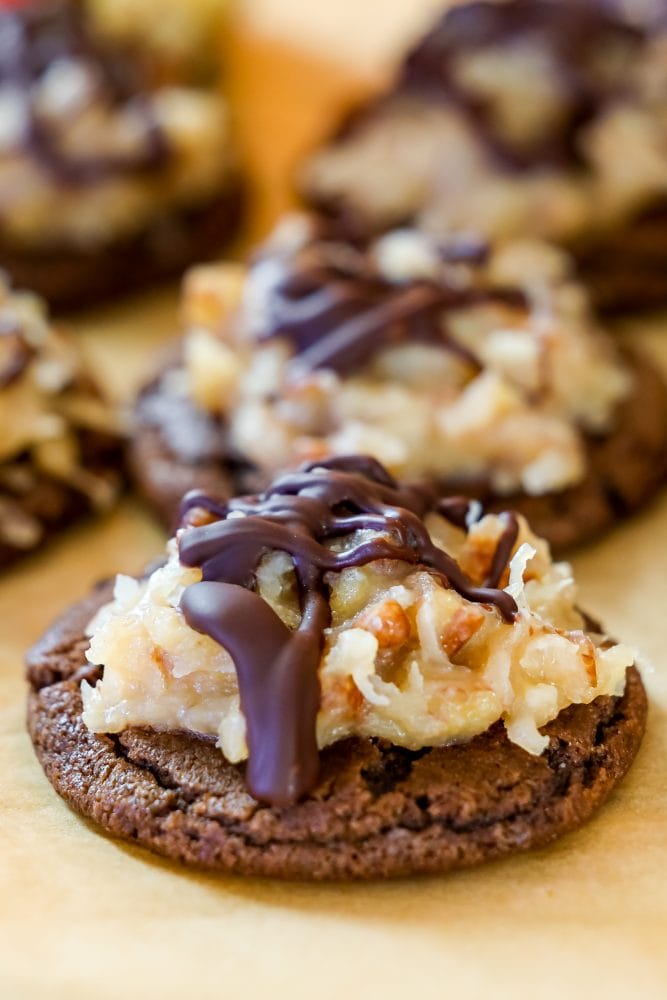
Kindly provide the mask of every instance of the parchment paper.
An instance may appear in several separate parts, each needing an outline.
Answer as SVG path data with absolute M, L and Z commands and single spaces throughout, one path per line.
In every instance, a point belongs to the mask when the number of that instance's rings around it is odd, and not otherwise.
M 667 995 L 667 743 L 666 573 L 667 503 L 666 494 L 643 515 L 573 559 L 584 603 L 624 640 L 642 649 L 654 670 L 645 674 L 652 701 L 648 734 L 635 767 L 618 793 L 588 827 L 545 850 L 446 878 L 358 885 L 318 886 L 197 875 L 106 837 L 71 812 L 53 791 L 40 770 L 24 727 L 23 652 L 57 613 L 83 593 L 96 578 L 118 571 L 133 572 L 162 547 L 162 534 L 138 504 L 129 499 L 105 522 L 83 527 L 0 580 L 0 994 L 3 998 L 234 997 L 354 998 L 527 997 L 663 997 Z M 355 12 L 354 53 L 369 39 L 369 66 L 353 75 L 240 29 L 230 38 L 230 74 L 241 134 L 258 196 L 245 242 L 262 233 L 289 198 L 288 178 L 295 156 L 323 131 L 335 108 L 360 89 L 395 41 L 396 23 L 407 33 L 432 3 L 390 4 L 392 29 L 385 39 L 378 2 L 339 0 L 333 5 L 285 1 L 285 18 L 273 0 L 255 0 L 249 4 L 254 24 L 276 35 L 298 23 L 313 44 L 347 58 L 343 11 Z M 151 352 L 176 328 L 175 289 L 74 321 L 93 364 L 115 392 L 127 396 L 150 364 Z M 634 323 L 629 335 L 649 348 L 667 369 L 667 319 Z M 299 6 L 308 10 L 304 22 L 294 18 Z

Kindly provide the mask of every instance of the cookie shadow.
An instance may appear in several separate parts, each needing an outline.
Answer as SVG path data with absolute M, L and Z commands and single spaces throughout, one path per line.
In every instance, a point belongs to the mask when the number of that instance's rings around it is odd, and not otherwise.
M 409 923 L 417 928 L 435 924 L 443 929 L 480 916 L 502 920 L 504 915 L 527 921 L 550 920 L 569 912 L 576 918 L 583 897 L 604 916 L 606 894 L 599 892 L 600 879 L 613 880 L 615 892 L 627 890 L 629 900 L 649 891 L 655 875 L 650 845 L 656 829 L 645 819 L 651 816 L 651 805 L 664 785 L 667 756 L 667 700 L 655 689 L 650 708 L 646 736 L 630 772 L 602 806 L 582 828 L 564 836 L 545 848 L 530 850 L 441 876 L 424 876 L 386 880 L 335 882 L 284 881 L 273 878 L 222 874 L 204 869 L 193 869 L 151 853 L 145 848 L 104 835 L 92 822 L 81 819 L 93 837 L 103 836 L 112 851 L 120 853 L 130 866 L 140 865 L 150 884 L 155 876 L 162 884 L 160 891 L 187 895 L 188 913 L 223 912 L 240 905 L 276 912 L 286 911 L 312 918 L 342 919 L 366 925 Z M 646 851 L 646 863 L 639 869 L 621 864 L 622 845 L 632 841 L 635 857 Z
M 191 869 L 153 854 L 139 847 L 109 838 L 116 849 L 130 860 L 178 882 L 174 892 L 187 892 L 195 906 L 210 910 L 211 902 L 223 913 L 229 909 L 230 903 L 276 912 L 286 911 L 313 919 L 344 920 L 361 926 L 410 924 L 413 928 L 438 926 L 442 930 L 476 919 L 481 911 L 500 919 L 510 914 L 528 920 L 547 918 L 564 903 L 575 912 L 580 904 L 579 875 L 588 865 L 587 857 L 596 851 L 600 833 L 605 844 L 613 843 L 614 831 L 605 833 L 604 808 L 582 829 L 565 836 L 554 844 L 439 876 L 424 876 L 339 882 L 331 881 L 281 880 L 254 876 L 224 875 L 211 871 Z M 563 879 L 569 884 L 563 893 Z

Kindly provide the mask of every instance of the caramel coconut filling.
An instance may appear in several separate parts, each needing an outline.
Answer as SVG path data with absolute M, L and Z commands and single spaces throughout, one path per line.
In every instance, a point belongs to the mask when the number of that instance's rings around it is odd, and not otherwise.
M 361 250 L 323 235 L 304 217 L 287 218 L 247 270 L 231 264 L 194 269 L 185 284 L 184 315 L 187 332 L 183 366 L 163 376 L 159 398 L 190 399 L 200 410 L 222 421 L 226 447 L 258 466 L 267 481 L 277 471 L 331 454 L 372 453 L 396 476 L 488 484 L 497 494 L 554 492 L 579 482 L 586 472 L 586 433 L 603 434 L 613 428 L 615 409 L 632 385 L 613 345 L 593 325 L 582 290 L 569 279 L 566 257 L 542 244 L 519 242 L 493 253 L 469 237 L 438 243 L 413 230 L 395 230 Z
M 81 435 L 92 432 L 115 436 L 119 430 L 117 417 L 85 370 L 75 345 L 50 325 L 44 303 L 32 293 L 11 291 L 5 280 L 0 280 L 0 424 L 3 432 L 0 438 L 0 540 L 18 548 L 34 548 L 44 530 L 38 520 L 25 512 L 12 498 L 35 488 L 35 476 L 41 476 L 61 481 L 86 496 L 93 506 L 102 509 L 111 505 L 118 491 L 117 477 L 90 471 L 81 453 Z
M 217 91 L 177 85 L 149 86 L 143 79 L 136 59 L 99 41 L 80 6 L 67 0 L 59 4 L 25 5 L 0 11 L 0 26 L 6 43 L 0 54 L 0 208 L 4 237 L 20 247 L 71 245 L 87 249 L 135 234 L 171 209 L 200 206 L 217 194 L 236 169 L 230 144 L 227 106 Z
M 594 0 L 561 3 L 550 0 L 511 0 L 501 4 L 469 2 L 447 13 L 405 60 L 393 89 L 306 163 L 300 180 L 307 195 L 318 204 L 347 206 L 350 216 L 376 232 L 409 218 L 421 229 L 438 234 L 479 228 L 496 242 L 527 233 L 569 244 L 612 231 L 667 196 L 667 24 L 663 5 L 601 4 Z M 626 153 L 632 148 L 631 167 Z
M 568 705 L 622 692 L 632 651 L 588 630 L 576 606 L 576 589 L 567 563 L 552 563 L 547 544 L 533 535 L 521 517 L 483 514 L 477 503 L 438 500 L 422 489 L 400 488 L 369 460 L 342 459 L 285 476 L 259 497 L 240 498 L 222 506 L 197 495 L 187 505 L 199 526 L 185 526 L 168 545 L 166 564 L 141 581 L 119 576 L 113 600 L 91 622 L 88 660 L 105 668 L 95 687 L 83 682 L 84 723 L 95 732 L 112 732 L 143 725 L 215 735 L 223 755 L 234 764 L 249 757 L 248 783 L 256 797 L 279 803 L 292 801 L 309 789 L 317 775 L 317 749 L 352 736 L 382 738 L 411 749 L 469 740 L 502 719 L 510 739 L 531 753 L 540 754 L 549 742 L 539 729 Z

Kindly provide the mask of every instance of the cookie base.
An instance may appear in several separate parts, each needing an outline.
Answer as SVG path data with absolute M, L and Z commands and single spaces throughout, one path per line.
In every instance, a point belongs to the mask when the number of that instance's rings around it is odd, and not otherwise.
M 581 482 L 565 491 L 537 496 L 518 494 L 498 497 L 482 482 L 445 481 L 440 484 L 443 494 L 464 493 L 481 499 L 490 510 L 514 509 L 526 516 L 534 531 L 549 541 L 557 553 L 590 541 L 648 502 L 667 479 L 667 388 L 656 369 L 648 360 L 633 352 L 626 356 L 635 377 L 635 390 L 618 408 L 614 430 L 606 437 L 587 439 L 587 474 Z M 219 497 L 258 488 L 244 469 L 226 461 L 222 428 L 194 407 L 180 402 L 178 414 L 179 432 L 193 441 L 206 439 L 219 445 L 189 456 L 179 455 L 170 446 L 160 426 L 149 426 L 141 422 L 130 446 L 129 461 L 131 474 L 140 492 L 167 528 L 174 528 L 181 496 L 189 489 L 200 489 Z M 156 383 L 145 390 L 144 399 L 160 395 Z M 187 422 L 192 422 L 192 431 L 187 433 Z
M 438 874 L 543 845 L 583 824 L 623 778 L 638 750 L 645 727 L 647 703 L 639 672 L 629 669 L 625 692 L 621 698 L 601 697 L 588 706 L 571 706 L 545 729 L 551 742 L 543 755 L 535 758 L 508 741 L 501 724 L 466 744 L 414 752 L 372 740 L 347 740 L 322 752 L 319 783 L 306 799 L 286 809 L 261 805 L 245 790 L 242 767 L 227 763 L 211 738 L 137 728 L 112 736 L 89 733 L 82 721 L 79 685 L 83 676 L 93 680 L 99 672 L 85 663 L 84 628 L 96 608 L 110 598 L 111 584 L 104 585 L 61 618 L 28 655 L 29 698 L 28 725 L 38 758 L 53 787 L 73 808 L 102 826 L 107 832 L 189 865 L 237 874 L 306 879 L 382 878 L 420 874 Z
M 70 310 L 93 305 L 116 295 L 126 295 L 180 274 L 188 265 L 213 257 L 235 233 L 241 220 L 244 199 L 241 181 L 237 178 L 226 181 L 224 189 L 204 204 L 173 209 L 137 235 L 88 251 L 65 244 L 53 246 L 40 251 L 22 249 L 0 237 L 0 266 L 9 273 L 15 287 L 30 289 L 45 298 L 53 309 Z
M 667 204 L 663 203 L 646 212 L 626 226 L 606 235 L 604 239 L 590 242 L 587 246 L 573 249 L 580 277 L 587 287 L 593 302 L 599 311 L 612 314 L 659 308 L 667 305 Z

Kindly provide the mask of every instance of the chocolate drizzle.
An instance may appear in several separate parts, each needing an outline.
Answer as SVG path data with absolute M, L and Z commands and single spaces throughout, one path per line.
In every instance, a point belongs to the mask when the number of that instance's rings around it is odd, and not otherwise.
M 434 510 L 458 526 L 468 503 L 457 498 L 438 500 L 430 489 L 420 486 L 399 486 L 379 463 L 369 457 L 336 457 L 279 477 L 265 493 L 218 503 L 199 493 L 188 494 L 183 503 L 182 516 L 199 507 L 218 519 L 202 526 L 185 528 L 178 539 L 181 563 L 202 568 L 202 581 L 186 588 L 180 604 L 188 624 L 227 648 L 236 666 L 242 707 L 246 720 L 249 757 L 246 781 L 255 798 L 281 806 L 294 802 L 311 788 L 319 771 L 315 724 L 319 703 L 318 665 L 323 645 L 323 631 L 331 623 L 325 574 L 387 558 L 424 567 L 467 600 L 494 606 L 506 622 L 511 622 L 518 607 L 511 596 L 497 587 L 517 536 L 518 524 L 511 514 L 494 559 L 487 586 L 474 586 L 453 558 L 432 543 L 422 517 Z M 254 590 L 256 570 L 264 556 L 273 551 L 287 552 L 293 561 L 302 618 L 297 628 L 290 630 Z M 325 543 L 346 538 L 349 544 L 333 549 Z M 362 530 L 378 534 L 353 537 Z
M 484 582 L 484 586 L 494 588 L 498 586 L 507 566 L 517 539 L 519 530 L 519 524 L 516 514 L 512 512 L 504 512 L 499 515 L 505 524 L 503 532 L 496 546 L 489 573 Z
M 353 372 L 382 348 L 399 343 L 421 341 L 447 350 L 478 371 L 482 366 L 478 358 L 447 332 L 446 312 L 485 302 L 496 302 L 525 308 L 526 298 L 519 289 L 503 287 L 478 288 L 479 269 L 486 259 L 487 247 L 467 237 L 455 238 L 433 249 L 441 265 L 437 276 L 396 283 L 387 279 L 376 264 L 372 246 L 352 247 L 315 231 L 306 243 L 295 251 L 289 250 L 282 255 L 269 250 L 273 279 L 269 287 L 264 289 L 266 317 L 259 340 L 286 337 L 294 348 L 293 372 L 299 374 L 325 368 L 344 374 Z
M 418 92 L 431 99 L 445 99 L 457 105 L 470 119 L 492 153 L 510 167 L 521 169 L 545 162 L 575 165 L 582 161 L 578 140 L 579 130 L 595 117 L 602 104 L 621 94 L 627 82 L 627 62 L 622 63 L 611 79 L 600 76 L 600 53 L 625 51 L 635 59 L 650 30 L 650 24 L 630 23 L 620 5 L 610 0 L 507 0 L 502 3 L 474 0 L 448 10 L 434 27 L 407 57 L 396 85 L 396 92 Z M 511 46 L 522 40 L 546 54 L 554 66 L 563 100 L 563 113 L 557 127 L 551 125 L 523 145 L 510 141 L 500 133 L 493 120 L 493 109 L 487 99 L 469 91 L 456 77 L 453 65 L 470 53 L 490 47 L 505 49 L 508 62 L 512 59 Z
M 25 120 L 22 144 L 63 186 L 82 186 L 95 183 L 115 174 L 143 172 L 162 166 L 168 154 L 167 141 L 153 114 L 136 64 L 119 51 L 108 51 L 92 35 L 86 22 L 84 5 L 70 0 L 34 0 L 26 3 L 0 8 L 0 85 L 11 88 L 22 103 Z M 68 120 L 55 127 L 40 116 L 35 105 L 33 90 L 45 73 L 59 60 L 75 60 L 89 70 L 94 81 L 93 100 L 111 108 L 131 103 L 143 125 L 143 145 L 134 152 L 115 155 L 72 155 L 65 151 L 58 135 L 60 128 L 67 130 Z

